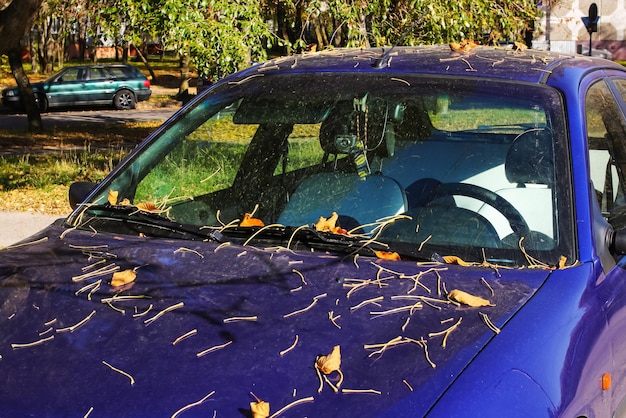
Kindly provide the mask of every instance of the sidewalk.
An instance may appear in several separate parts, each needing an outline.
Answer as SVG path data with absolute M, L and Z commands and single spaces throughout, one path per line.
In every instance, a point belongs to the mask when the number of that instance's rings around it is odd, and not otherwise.
M 32 235 L 50 224 L 62 216 L 27 212 L 6 212 L 0 211 L 0 248 L 13 244 Z

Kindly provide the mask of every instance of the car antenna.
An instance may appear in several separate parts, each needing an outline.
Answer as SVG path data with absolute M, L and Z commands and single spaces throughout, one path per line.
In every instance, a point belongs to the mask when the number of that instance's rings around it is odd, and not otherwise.
M 413 24 L 404 32 L 399 40 L 388 50 L 384 52 L 382 56 L 374 60 L 371 65 L 377 69 L 381 69 L 388 66 L 390 61 L 389 58 L 392 51 L 399 45 L 403 43 L 407 35 L 424 19 L 425 12 L 420 18 L 413 22 Z

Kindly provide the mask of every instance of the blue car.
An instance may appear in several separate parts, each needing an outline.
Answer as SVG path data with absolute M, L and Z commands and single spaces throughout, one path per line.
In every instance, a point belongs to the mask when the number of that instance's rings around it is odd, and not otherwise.
M 34 236 L 0 251 L 0 417 L 461 417 L 605 417 L 626 415 L 626 204 L 626 69 L 598 58 L 498 47 L 451 47 L 446 45 L 373 49 L 341 49 L 280 58 L 254 66 L 215 83 L 156 130 L 99 184 L 75 183 L 69 191 L 73 212 Z

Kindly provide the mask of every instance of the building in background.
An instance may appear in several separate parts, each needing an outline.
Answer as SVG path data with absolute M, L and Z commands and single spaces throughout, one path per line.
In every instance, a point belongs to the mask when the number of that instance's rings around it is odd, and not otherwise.
M 533 48 L 569 53 L 579 53 L 588 54 L 589 44 L 589 35 L 581 18 L 588 15 L 590 5 L 595 2 L 598 8 L 600 19 L 598 23 L 598 32 L 593 34 L 592 41 L 593 54 L 607 57 L 616 60 L 626 60 L 626 0 L 539 0 L 538 7 L 544 13 L 533 43 Z

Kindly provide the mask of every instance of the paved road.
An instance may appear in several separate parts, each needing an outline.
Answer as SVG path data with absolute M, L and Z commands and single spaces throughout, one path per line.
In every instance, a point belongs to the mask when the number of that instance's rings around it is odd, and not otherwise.
M 26 238 L 47 226 L 62 216 L 25 212 L 6 212 L 0 211 L 0 248 L 13 244 Z
M 168 118 L 179 109 L 176 105 L 162 108 L 140 109 L 125 111 L 110 110 L 106 109 L 90 111 L 73 111 L 51 112 L 42 115 L 42 122 L 45 128 L 57 126 L 66 126 L 79 125 L 89 123 L 102 123 L 111 124 L 125 122 L 158 121 L 162 121 Z M 25 114 L 0 113 L 0 129 L 27 129 L 27 118 Z

